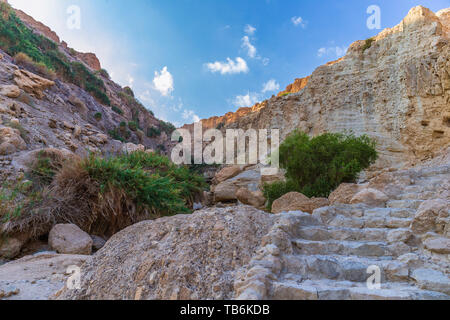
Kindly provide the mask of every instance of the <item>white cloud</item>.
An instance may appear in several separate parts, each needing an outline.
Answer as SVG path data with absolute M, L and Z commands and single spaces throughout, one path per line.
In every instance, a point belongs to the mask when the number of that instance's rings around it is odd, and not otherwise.
M 272 79 L 263 85 L 263 88 L 262 93 L 271 92 L 276 91 L 280 89 L 280 85 L 277 83 L 275 79 Z
M 171 74 L 167 69 L 166 65 L 161 71 L 162 72 L 155 72 L 155 76 L 153 80 L 153 84 L 156 90 L 158 90 L 163 96 L 167 96 L 171 94 L 171 93 L 174 89 L 174 83 L 173 78 Z
M 198 122 L 200 121 L 200 117 L 196 115 L 194 111 L 190 110 L 184 110 L 182 116 L 183 119 L 188 121 L 189 122 Z
M 245 95 L 238 95 L 233 101 L 234 104 L 238 107 L 250 107 L 257 103 L 259 101 L 260 97 L 257 93 L 250 93 L 250 92 Z
M 319 56 L 317 57 L 330 56 L 337 57 L 341 57 L 345 55 L 347 51 L 347 47 L 343 46 L 341 47 L 338 46 L 334 47 L 329 47 L 327 48 L 323 47 L 319 49 L 317 55 Z
M 299 17 L 295 16 L 291 18 L 292 23 L 296 26 L 302 26 L 300 27 L 305 28 L 307 23 L 308 22 L 304 21 L 302 17 Z
M 256 28 L 248 24 L 248 25 L 245 26 L 244 31 L 246 34 L 250 35 L 254 35 L 255 31 L 256 33 Z
M 244 36 L 242 39 L 242 48 L 246 49 L 247 51 L 248 56 L 251 58 L 255 58 L 256 56 L 257 51 L 256 47 L 251 44 L 248 36 Z
M 134 81 L 135 81 L 133 77 L 129 74 L 127 76 L 128 86 L 131 88 L 133 88 Z
M 221 62 L 217 61 L 212 63 L 207 63 L 206 66 L 210 71 L 214 73 L 219 72 L 223 75 L 228 74 L 249 73 L 249 69 L 247 64 L 245 60 L 240 57 L 237 57 L 235 61 L 234 61 L 229 58 L 227 58 L 227 62 Z

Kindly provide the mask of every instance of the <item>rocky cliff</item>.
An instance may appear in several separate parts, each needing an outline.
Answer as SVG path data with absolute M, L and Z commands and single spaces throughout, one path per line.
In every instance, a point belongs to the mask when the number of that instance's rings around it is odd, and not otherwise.
M 412 9 L 399 25 L 383 31 L 374 38 L 353 43 L 344 58 L 317 68 L 311 76 L 304 80 L 298 80 L 279 95 L 261 103 L 252 108 L 239 110 L 221 117 L 202 120 L 204 127 L 211 128 L 223 123 L 220 127 L 248 129 L 253 128 L 281 129 L 282 139 L 296 128 L 313 135 L 329 132 L 352 131 L 358 135 L 367 134 L 377 140 L 380 157 L 376 167 L 399 167 L 432 157 L 440 150 L 450 144 L 450 48 L 449 25 L 450 9 L 445 9 L 435 13 L 426 8 L 420 6 Z M 291 94 L 286 94 L 294 88 L 301 91 Z
M 79 155 L 85 155 L 90 152 L 115 152 L 124 150 L 143 149 L 164 150 L 168 145 L 168 134 L 172 128 L 169 124 L 159 120 L 136 99 L 131 88 L 123 88 L 111 80 L 106 70 L 100 69 L 100 63 L 94 54 L 78 52 L 68 47 L 52 30 L 21 11 L 12 9 L 4 0 L 2 4 L 3 17 L 1 21 L 6 29 L 10 26 L 19 27 L 27 37 L 35 37 L 37 56 L 44 56 L 46 64 L 38 63 L 7 45 L 0 47 L 0 132 L 0 180 L 17 178 L 23 168 L 22 159 L 35 150 L 50 148 L 64 149 Z M 2 36 L 7 44 L 18 39 L 10 38 L 7 34 Z M 47 69 L 52 63 L 56 66 L 54 70 Z

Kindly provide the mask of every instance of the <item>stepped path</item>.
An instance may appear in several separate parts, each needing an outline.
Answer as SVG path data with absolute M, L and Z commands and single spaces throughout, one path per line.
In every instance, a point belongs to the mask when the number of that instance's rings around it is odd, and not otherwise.
M 238 299 L 294 299 L 299 300 L 358 299 L 450 299 L 449 198 L 450 165 L 442 165 L 433 167 L 403 170 L 390 175 L 397 182 L 386 185 L 385 191 L 393 198 L 383 207 L 370 207 L 363 204 L 348 205 L 340 204 L 318 209 L 311 215 L 300 212 L 282 213 L 277 223 L 263 240 L 262 247 L 249 264 L 240 271 L 235 283 L 235 294 Z M 424 202 L 437 201 L 444 204 L 439 216 L 440 221 L 444 228 L 439 231 L 434 230 L 419 234 L 414 228 L 414 220 L 419 210 L 424 210 Z M 380 270 L 380 289 L 369 289 L 367 279 L 374 274 L 374 270 Z M 444 242 L 444 248 L 426 244 L 427 240 Z

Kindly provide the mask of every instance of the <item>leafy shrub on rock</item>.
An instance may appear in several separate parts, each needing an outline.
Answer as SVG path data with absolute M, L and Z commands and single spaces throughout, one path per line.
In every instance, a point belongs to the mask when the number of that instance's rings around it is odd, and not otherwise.
M 326 197 L 342 183 L 354 182 L 361 171 L 367 168 L 377 160 L 377 153 L 375 149 L 375 142 L 365 135 L 357 137 L 352 134 L 346 134 L 328 133 L 312 138 L 306 134 L 295 130 L 281 145 L 279 150 L 280 160 L 280 166 L 286 170 L 287 181 L 271 185 L 265 185 L 264 190 L 270 204 L 284 194 L 293 191 L 299 192 L 309 197 Z

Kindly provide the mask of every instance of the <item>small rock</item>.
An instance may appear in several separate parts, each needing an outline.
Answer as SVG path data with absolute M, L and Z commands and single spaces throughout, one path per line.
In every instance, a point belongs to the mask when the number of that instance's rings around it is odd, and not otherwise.
M 441 272 L 436 270 L 422 268 L 424 269 L 417 269 L 412 273 L 412 277 L 417 283 L 420 288 L 444 293 L 446 294 L 450 294 L 450 279 L 445 275 Z
M 93 251 L 97 251 L 101 249 L 106 244 L 106 240 L 98 236 L 92 235 L 91 234 L 92 242 L 93 240 L 92 247 Z
M 433 252 L 441 254 L 450 254 L 450 239 L 442 237 L 438 237 L 440 238 L 430 238 L 424 241 L 425 248 Z
M 51 229 L 49 236 L 49 243 L 50 247 L 59 253 L 64 254 L 75 254 L 90 255 L 92 251 L 93 240 L 88 234 L 83 231 L 77 226 L 73 224 L 58 224 Z

